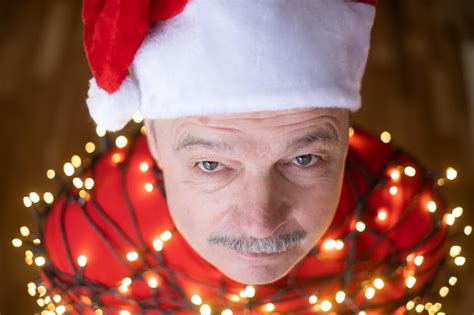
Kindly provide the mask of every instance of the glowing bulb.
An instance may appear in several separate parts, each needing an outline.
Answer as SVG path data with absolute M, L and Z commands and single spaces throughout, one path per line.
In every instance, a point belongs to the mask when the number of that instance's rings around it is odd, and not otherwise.
M 457 256 L 459 257 L 456 257 L 454 261 L 457 266 L 461 266 L 465 264 L 466 260 L 466 258 L 462 256 Z
M 406 283 L 405 283 L 407 288 L 413 288 L 416 283 L 416 278 L 414 276 L 410 276 L 406 279 Z
M 313 295 L 312 294 L 309 298 L 309 303 L 312 304 L 316 304 L 318 300 L 317 296 Z
M 358 232 L 362 232 L 365 231 L 366 227 L 365 223 L 361 221 L 360 221 L 356 223 L 355 227 Z
M 202 298 L 198 295 L 193 295 L 191 298 L 191 302 L 196 305 L 201 305 L 203 302 Z
M 120 313 L 120 315 L 130 315 L 130 312 L 126 310 L 121 310 Z
M 64 314 L 66 310 L 65 307 L 66 306 L 60 305 L 56 308 L 56 313 L 59 314 Z
M 141 114 L 142 113 L 136 112 L 132 117 L 133 121 L 138 124 L 139 123 L 143 122 L 144 118 Z
M 64 164 L 63 169 L 64 172 L 66 176 L 72 176 L 74 174 L 75 170 L 72 164 L 68 162 Z
M 384 288 L 385 283 L 384 282 L 381 278 L 376 278 L 373 283 L 375 287 L 376 288 L 380 290 Z
M 412 301 L 409 301 L 408 303 L 407 301 L 406 308 L 409 312 L 410 311 L 414 309 L 415 305 L 416 304 Z
M 359 310 L 358 315 L 366 315 L 366 312 L 364 311 L 360 311 Z
M 369 300 L 374 298 L 375 294 L 375 289 L 372 287 L 368 287 L 365 291 L 365 295 L 366 299 L 368 299 Z
M 446 224 L 450 226 L 454 224 L 455 223 L 455 219 L 454 215 L 450 214 L 446 214 L 445 216 L 445 220 Z
M 143 162 L 139 165 L 141 166 L 139 167 L 142 172 L 147 172 L 149 169 L 149 164 L 145 162 Z
M 229 299 L 233 302 L 236 303 L 240 301 L 240 297 L 238 295 L 234 294 L 232 295 L 231 295 Z
M 35 192 L 31 192 L 29 195 L 29 197 L 33 203 L 38 203 L 40 200 L 40 196 Z
M 437 205 L 435 201 L 429 201 L 427 204 L 427 209 L 432 213 L 436 212 L 437 208 Z
M 90 142 L 86 143 L 85 147 L 85 151 L 90 154 L 94 152 L 96 149 L 96 147 L 94 143 L 93 142 Z
M 41 244 L 41 240 L 39 239 L 34 239 L 33 242 L 34 245 L 38 245 Z
M 398 187 L 394 186 L 391 186 L 389 189 L 389 193 L 393 196 L 397 195 L 398 191 Z
M 77 177 L 73 179 L 73 184 L 77 189 L 81 189 L 82 188 L 84 183 L 83 182 L 80 178 Z
M 211 313 L 211 307 L 207 304 L 203 304 L 200 308 L 200 314 L 203 315 L 210 315 Z
M 21 227 L 20 228 L 20 233 L 22 236 L 27 237 L 30 235 L 30 231 L 28 227 L 24 226 L 23 226 Z
M 72 156 L 71 160 L 71 164 L 72 164 L 74 168 L 79 168 L 81 166 L 82 162 L 81 158 L 77 155 L 73 155 L 75 156 Z
M 247 286 L 245 289 L 246 296 L 249 298 L 253 298 L 255 295 L 255 288 L 252 286 Z
M 105 128 L 99 125 L 97 125 L 96 128 L 96 133 L 99 137 L 103 137 L 105 136 L 107 132 Z
M 439 294 L 441 297 L 445 297 L 447 296 L 449 292 L 449 288 L 445 286 L 444 285 L 441 289 L 440 287 Z
M 396 169 L 391 171 L 390 176 L 393 179 L 391 180 L 397 181 L 401 178 L 401 174 L 400 170 Z
M 461 246 L 457 245 L 455 245 L 450 248 L 450 256 L 454 258 L 455 257 L 459 256 L 460 255 L 462 250 Z
M 330 301 L 326 300 L 324 300 L 323 302 L 322 300 L 321 306 L 321 310 L 325 312 L 326 312 L 330 311 L 332 307 L 332 303 Z
M 472 226 L 468 225 L 469 226 L 465 226 L 464 230 L 464 234 L 467 236 L 470 236 L 472 232 Z
M 23 197 L 23 203 L 26 208 L 27 208 L 31 207 L 33 203 L 32 203 L 31 199 L 27 196 Z
M 336 302 L 340 304 L 344 302 L 346 297 L 346 296 L 345 292 L 341 291 L 338 291 L 336 294 L 335 298 Z
M 127 287 L 131 285 L 132 283 L 132 279 L 128 277 L 127 277 L 123 279 L 122 279 L 121 283 L 123 286 L 127 286 Z
M 35 258 L 35 264 L 39 267 L 41 267 L 45 265 L 46 261 L 44 257 L 40 256 L 39 256 Z
M 48 179 L 52 179 L 55 178 L 55 174 L 56 175 L 54 170 L 50 169 L 46 172 L 46 175 Z
M 463 212 L 463 208 L 461 207 L 457 207 L 452 210 L 453 217 L 454 216 L 456 218 L 460 218 L 462 216 Z
M 334 249 L 336 245 L 336 241 L 333 239 L 330 239 L 326 240 L 323 244 L 324 249 L 329 250 L 330 250 Z
M 127 253 L 126 258 L 128 261 L 133 262 L 138 260 L 139 256 L 137 252 L 135 251 L 131 251 Z
M 349 130 L 349 137 L 353 137 L 355 133 L 354 129 L 351 127 L 350 126 L 348 132 Z
M 446 170 L 446 178 L 451 181 L 456 179 L 458 175 L 458 172 L 453 168 L 452 167 L 448 167 Z
M 159 285 L 158 279 L 155 277 L 150 277 L 147 282 L 147 283 L 149 287 L 154 289 L 158 287 Z
M 385 131 L 381 133 L 380 137 L 381 141 L 387 144 L 390 143 L 391 139 L 391 134 L 389 132 Z
M 45 192 L 43 195 L 43 200 L 48 204 L 52 204 L 54 202 L 54 198 L 53 194 L 49 192 Z
M 221 314 L 222 315 L 233 315 L 233 314 L 232 310 L 228 309 L 226 309 L 222 311 Z
M 86 178 L 84 182 L 84 185 L 87 190 L 91 190 L 94 186 L 95 185 L 95 181 L 91 178 Z
M 144 185 L 146 191 L 148 192 L 152 192 L 154 187 L 153 188 L 153 184 L 151 183 L 146 183 L 145 186 Z
M 140 133 L 143 135 L 146 135 L 146 127 L 144 126 L 143 125 L 140 129 Z
M 422 255 L 417 255 L 419 256 L 416 256 L 414 260 L 414 264 L 417 266 L 421 266 L 423 264 L 424 258 Z
M 62 299 L 60 295 L 58 294 L 57 294 L 53 296 L 53 301 L 56 303 L 60 303 Z
M 423 304 L 418 304 L 415 308 L 415 309 L 417 313 L 421 313 L 423 312 L 425 308 Z
M 81 255 L 77 257 L 77 262 L 79 266 L 79 267 L 84 268 L 87 264 L 88 260 L 86 256 L 85 255 Z
M 22 245 L 22 241 L 20 239 L 16 238 L 12 240 L 12 245 L 17 248 L 21 247 Z
M 117 153 L 114 153 L 112 156 L 112 161 L 117 164 L 121 162 L 122 161 L 122 157 L 121 154 Z
M 439 178 L 437 181 L 437 185 L 440 186 L 444 186 L 446 183 L 446 179 L 444 178 Z
M 86 199 L 88 197 L 88 193 L 86 191 L 82 190 L 80 190 L 79 195 L 82 199 Z
M 266 312 L 273 312 L 275 309 L 275 305 L 272 303 L 267 303 L 264 308 Z
M 341 240 L 336 240 L 335 246 L 336 250 L 342 250 L 344 247 L 344 242 Z
M 406 168 L 405 166 L 404 172 L 406 176 L 413 177 L 416 175 L 416 170 L 415 168 L 411 166 L 407 166 Z
M 156 251 L 161 251 L 163 248 L 163 241 L 162 241 L 159 239 L 155 239 L 153 242 L 153 247 L 155 250 Z
M 456 284 L 458 279 L 456 279 L 458 278 L 453 276 L 451 277 L 450 277 L 448 281 L 451 286 L 454 286 Z
M 169 241 L 172 237 L 172 233 L 169 231 L 165 231 L 160 235 L 160 239 L 164 242 Z
M 116 146 L 120 149 L 125 148 L 127 145 L 128 144 L 128 140 L 125 136 L 121 135 L 122 136 L 117 137 L 115 141 Z

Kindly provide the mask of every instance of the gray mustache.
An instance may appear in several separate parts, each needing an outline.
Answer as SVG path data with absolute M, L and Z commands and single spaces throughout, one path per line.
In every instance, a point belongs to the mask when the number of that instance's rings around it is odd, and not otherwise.
M 251 253 L 257 253 L 274 254 L 283 252 L 292 247 L 299 245 L 308 234 L 304 231 L 295 231 L 295 232 L 262 239 L 251 237 L 242 237 L 238 238 L 219 235 L 211 236 L 208 238 L 208 242 L 213 245 L 219 245 L 233 250 Z

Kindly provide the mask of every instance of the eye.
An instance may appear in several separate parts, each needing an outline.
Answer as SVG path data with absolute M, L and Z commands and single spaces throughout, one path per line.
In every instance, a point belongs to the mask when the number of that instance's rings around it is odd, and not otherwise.
M 321 157 L 317 155 L 313 154 L 309 154 L 305 155 L 302 155 L 295 158 L 293 164 L 295 164 L 301 166 L 305 166 L 305 167 L 313 165 L 322 159 L 321 158 Z
M 223 165 L 218 162 L 214 161 L 199 161 L 201 162 L 197 162 L 196 164 L 201 171 L 208 173 L 214 173 L 214 172 L 222 170 L 224 167 Z

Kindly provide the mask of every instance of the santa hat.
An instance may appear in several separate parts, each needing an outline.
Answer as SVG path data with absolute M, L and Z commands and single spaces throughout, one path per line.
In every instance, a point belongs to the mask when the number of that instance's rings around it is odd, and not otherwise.
M 119 130 L 137 113 L 149 119 L 240 113 L 245 112 L 302 108 L 346 108 L 356 112 L 360 107 L 360 85 L 367 58 L 376 0 L 196 0 L 84 0 L 83 13 L 85 50 L 94 78 L 91 79 L 87 102 L 90 113 L 96 123 L 111 131 Z

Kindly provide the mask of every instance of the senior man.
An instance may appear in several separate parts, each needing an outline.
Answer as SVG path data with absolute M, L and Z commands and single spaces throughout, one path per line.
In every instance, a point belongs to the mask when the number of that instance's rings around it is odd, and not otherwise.
M 150 151 L 163 172 L 168 206 L 177 228 L 191 246 L 206 260 L 229 277 L 241 283 L 261 284 L 273 282 L 281 278 L 308 253 L 329 226 L 338 205 L 348 144 L 349 115 L 360 108 L 360 85 L 367 58 L 375 1 L 317 0 L 238 0 L 112 1 L 84 0 L 85 47 L 93 75 L 87 101 L 91 115 L 98 124 L 112 131 L 120 130 L 137 112 L 144 116 Z

